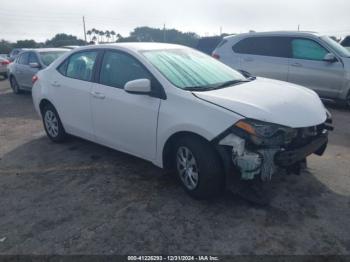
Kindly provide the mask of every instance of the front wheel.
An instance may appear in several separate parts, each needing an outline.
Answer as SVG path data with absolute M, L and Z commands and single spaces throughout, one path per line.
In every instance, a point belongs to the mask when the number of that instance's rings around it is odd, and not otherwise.
M 59 143 L 65 141 L 67 137 L 67 135 L 64 129 L 58 114 L 56 110 L 51 104 L 47 104 L 43 109 L 42 112 L 43 122 L 46 133 L 49 138 L 53 141 Z
M 199 199 L 204 199 L 217 195 L 222 191 L 224 184 L 224 176 L 222 166 L 219 157 L 210 144 L 206 140 L 193 136 L 189 137 L 182 137 L 176 144 L 174 152 L 177 173 L 184 188 L 192 197 Z

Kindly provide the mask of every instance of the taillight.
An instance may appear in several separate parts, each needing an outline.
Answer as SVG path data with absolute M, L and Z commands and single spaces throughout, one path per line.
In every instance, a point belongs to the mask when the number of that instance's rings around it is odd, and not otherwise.
M 220 55 L 219 55 L 215 53 L 213 53 L 212 56 L 214 58 L 220 60 Z
M 38 76 L 36 75 L 35 74 L 32 78 L 32 84 L 33 84 L 38 80 Z
M 1 60 L 1 65 L 8 65 L 10 62 L 7 60 L 3 60 L 2 62 Z

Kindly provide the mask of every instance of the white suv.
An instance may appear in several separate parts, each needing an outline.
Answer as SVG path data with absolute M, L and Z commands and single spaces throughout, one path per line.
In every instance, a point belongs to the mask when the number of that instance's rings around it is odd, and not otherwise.
M 55 61 L 51 66 L 39 72 L 35 77 L 32 92 L 35 108 L 42 117 L 46 133 L 52 141 L 61 142 L 70 134 L 134 155 L 152 162 L 159 167 L 176 169 L 186 191 L 196 198 L 208 197 L 220 193 L 225 185 L 230 187 L 234 180 L 269 180 L 274 173 L 282 169 L 296 172 L 307 156 L 313 153 L 321 155 L 327 146 L 327 129 L 331 128 L 327 123 L 327 112 L 319 98 L 313 91 L 293 84 L 260 78 L 248 78 L 213 58 L 190 48 L 177 45 L 150 43 L 123 43 L 110 45 L 102 45 L 78 48 Z
M 246 71 L 257 76 L 266 77 L 289 82 L 307 87 L 315 91 L 322 97 L 335 100 L 349 107 L 350 109 L 350 52 L 338 43 L 329 37 L 310 32 L 293 32 L 284 31 L 280 32 L 268 32 L 248 33 L 225 37 L 223 41 L 219 44 L 213 52 L 213 56 L 217 58 L 224 63 L 236 69 Z

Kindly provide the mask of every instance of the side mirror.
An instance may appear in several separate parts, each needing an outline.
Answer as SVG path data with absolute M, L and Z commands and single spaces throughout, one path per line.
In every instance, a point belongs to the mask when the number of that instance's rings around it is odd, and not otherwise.
M 324 61 L 332 63 L 338 61 L 334 54 L 330 53 L 328 53 L 324 56 L 323 61 Z
M 140 94 L 149 94 L 151 91 L 151 81 L 148 79 L 136 79 L 138 80 L 133 80 L 126 83 L 124 87 L 124 90 L 129 93 Z
M 36 62 L 31 62 L 33 63 L 29 63 L 29 66 L 32 68 L 40 68 L 41 67 L 40 64 Z

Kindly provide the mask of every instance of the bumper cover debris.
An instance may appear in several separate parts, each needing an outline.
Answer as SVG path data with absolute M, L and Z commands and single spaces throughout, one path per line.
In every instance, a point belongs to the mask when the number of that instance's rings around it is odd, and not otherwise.
M 326 148 L 328 140 L 327 133 L 315 136 L 305 145 L 299 146 L 295 148 L 290 148 L 281 146 L 269 147 L 252 147 L 251 145 L 247 146 L 247 141 L 244 139 L 232 133 L 231 133 L 219 141 L 219 145 L 229 146 L 232 147 L 232 163 L 239 169 L 243 180 L 251 180 L 259 175 L 263 181 L 270 180 L 274 173 L 280 170 L 299 170 L 296 166 L 304 161 L 307 156 L 313 153 L 320 155 L 322 155 Z

